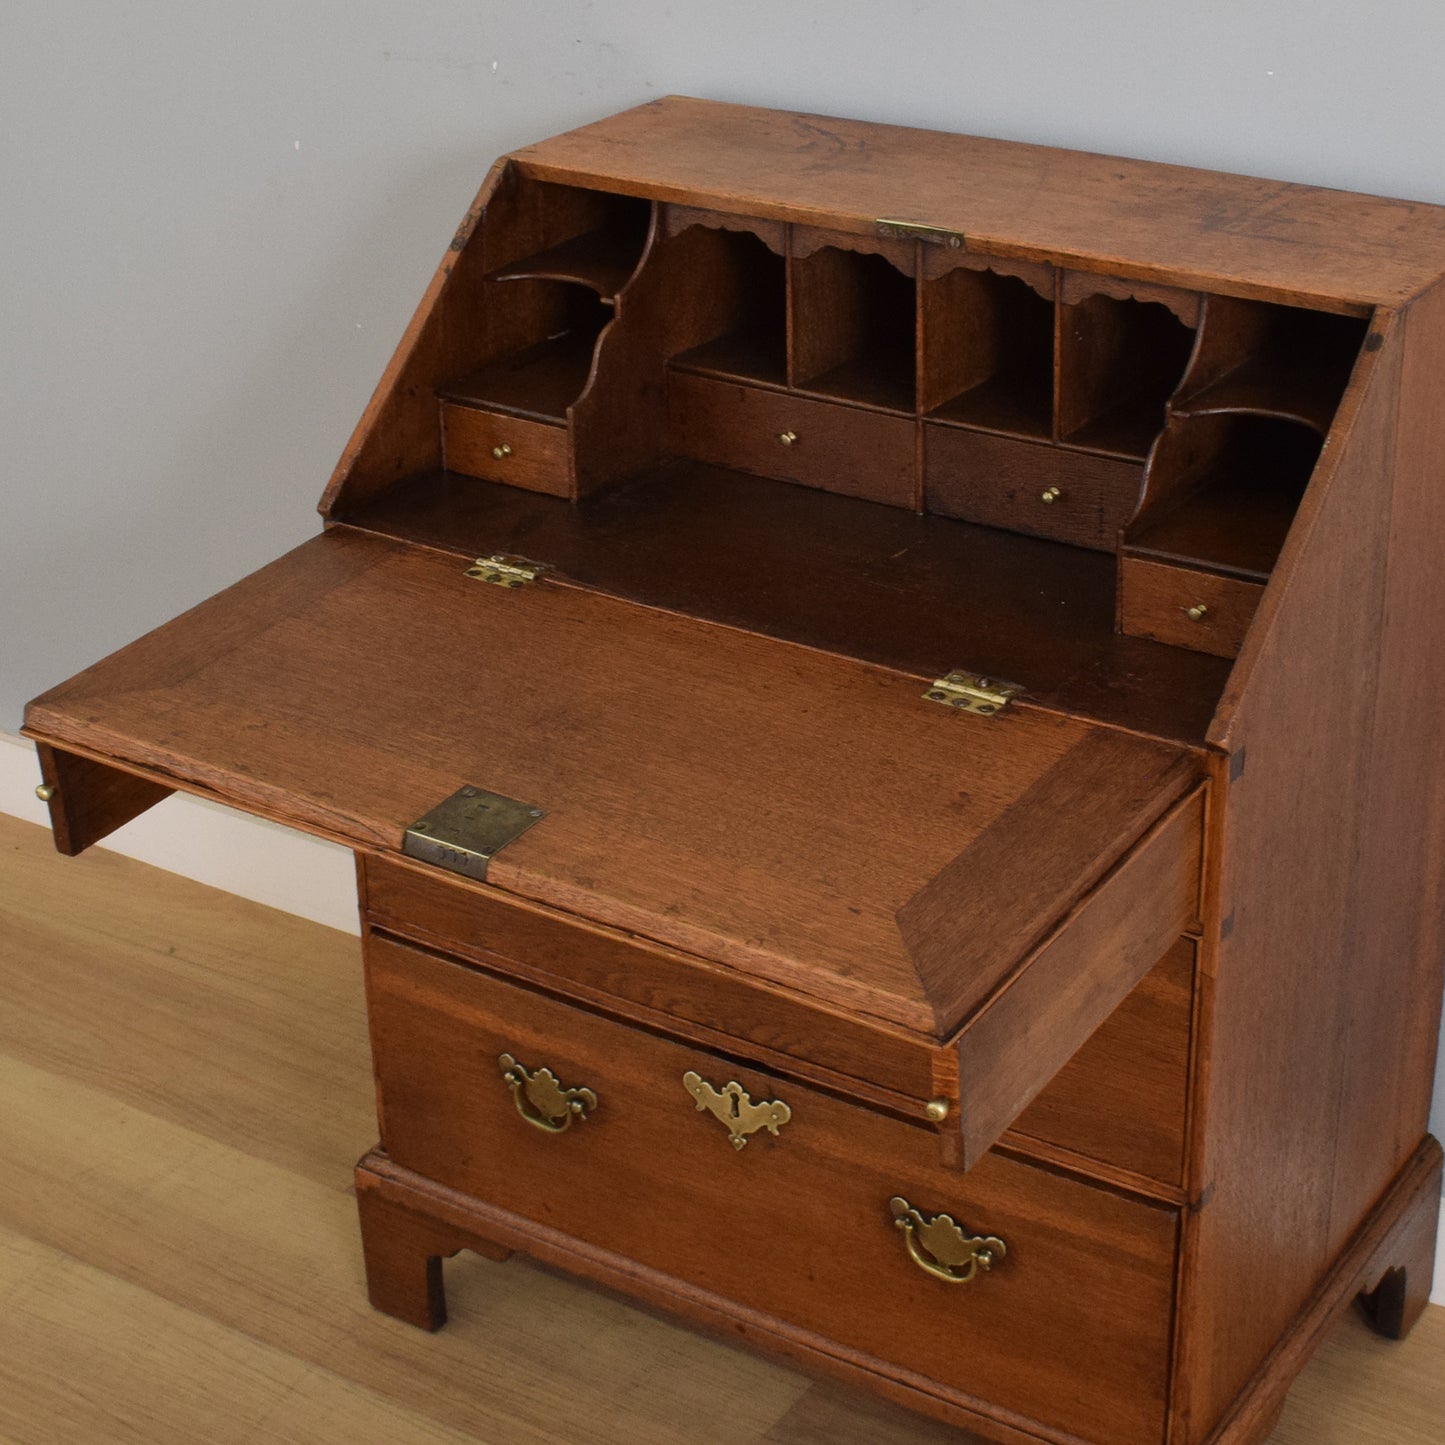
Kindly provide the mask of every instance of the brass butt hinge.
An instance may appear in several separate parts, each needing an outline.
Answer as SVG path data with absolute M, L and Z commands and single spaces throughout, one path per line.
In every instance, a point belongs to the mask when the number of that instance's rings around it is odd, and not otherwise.
M 1025 690 L 1021 686 L 963 671 L 951 671 L 933 682 L 923 696 L 926 700 L 985 716 L 997 714 Z
M 466 577 L 495 585 L 512 588 L 523 587 L 536 581 L 546 564 L 507 554 L 495 554 L 491 557 L 478 559 L 465 572 Z

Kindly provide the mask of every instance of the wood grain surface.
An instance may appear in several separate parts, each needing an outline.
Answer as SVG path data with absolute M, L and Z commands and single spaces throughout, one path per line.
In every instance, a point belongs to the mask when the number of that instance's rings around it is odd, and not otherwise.
M 26 717 L 33 735 L 370 849 L 399 852 L 403 829 L 468 782 L 545 809 L 546 818 L 492 861 L 488 883 L 936 1038 L 947 1038 L 1191 784 L 1198 765 L 1184 750 L 1024 707 L 985 719 L 925 701 L 915 681 L 894 673 L 545 582 L 516 592 L 470 581 L 449 557 L 357 534 L 331 531 L 33 702 Z
M 1380 1162 L 1340 1153 L 1342 1099 L 1365 1120 L 1392 1106 L 1374 1091 L 1393 1074 L 1344 1049 L 1368 971 L 1351 944 L 1355 920 L 1374 920 L 1384 900 L 1362 890 L 1362 841 L 1369 836 L 1394 859 L 1393 842 L 1368 829 L 1369 787 L 1361 769 L 1334 769 L 1322 787 L 1321 758 L 1367 756 L 1376 715 L 1390 514 L 1378 487 L 1393 461 L 1403 327 L 1391 323 L 1336 427 L 1343 427 L 1307 505 L 1236 667 L 1243 684 L 1237 707 L 1215 725 L 1229 759 L 1217 793 L 1222 862 L 1217 908 L 1204 933 L 1207 997 L 1201 1046 L 1207 1061 L 1193 1169 L 1194 1186 L 1212 1198 L 1187 1224 L 1183 1308 L 1190 1355 L 1175 1407 L 1200 1430 L 1229 1402 L 1312 1292 L 1344 1239 L 1331 1225 L 1338 1179 L 1356 1169 L 1366 1208 L 1390 1181 Z M 1429 1096 L 1425 1071 L 1412 1080 L 1421 1100 Z M 1421 752 L 1433 746 L 1427 731 L 1416 738 Z
M 350 1182 L 352 1161 L 375 1137 L 357 941 L 99 850 L 73 862 L 57 856 L 44 830 L 0 817 L 0 1062 L 6 1105 L 0 1120 L 0 1439 L 30 1445 L 187 1445 L 281 1439 L 312 1445 L 460 1445 L 698 1445 L 698 1420 L 706 1420 L 708 1445 L 964 1445 L 970 1437 L 714 1342 L 515 1259 L 503 1266 L 466 1254 L 447 1264 L 452 1323 L 432 1337 L 374 1313 L 366 1303 Z M 1379 1339 L 1353 1316 L 1336 1328 L 1292 1392 L 1271 1445 L 1434 1445 L 1445 1417 L 1445 1309 L 1431 1308 L 1404 1344 Z
M 375 502 L 340 514 L 346 524 L 471 558 L 500 551 L 536 557 L 575 583 L 644 603 L 879 663 L 931 680 L 949 667 L 965 665 L 1022 683 L 1040 703 L 1140 732 L 1194 743 L 1203 738 L 1229 673 L 1227 661 L 1115 633 L 1116 563 L 1111 556 L 940 516 L 928 516 L 694 462 L 677 462 L 622 488 L 592 496 L 583 505 L 439 472 L 395 486 Z
M 1445 269 L 1445 211 L 1439 207 L 1053 148 L 669 96 L 513 153 L 514 163 L 531 175 L 784 220 L 874 233 L 877 218 L 922 222 L 964 233 L 971 248 L 1195 288 L 1207 276 L 1210 288 L 1364 313 L 1370 304 L 1398 302 L 1429 286 Z
M 1178 1210 L 1121 1196 L 995 1153 L 964 1176 L 942 1164 L 932 1131 L 579 1010 L 373 933 L 365 949 L 383 1145 L 395 1165 L 650 1272 L 831 1342 L 832 1350 L 934 1381 L 934 1389 L 988 1402 L 986 1411 L 1117 1444 L 1158 1441 L 1165 1413 Z M 944 1288 L 910 1261 L 887 1204 L 897 1194 L 930 1216 L 944 1211 L 976 1233 L 1003 1237 L 1009 1256 L 965 1288 Z M 547 1135 L 522 1120 L 497 1065 L 504 1052 L 531 1069 L 549 1067 L 565 1087 L 587 1087 L 598 1101 L 586 1118 L 561 1134 Z M 782 1100 L 792 1115 L 775 1136 L 761 1131 L 735 1150 L 721 1121 L 696 1106 L 681 1080 L 691 1070 L 718 1090 L 735 1079 L 754 1101 Z M 1116 1305 L 1101 1317 L 1100 1297 Z

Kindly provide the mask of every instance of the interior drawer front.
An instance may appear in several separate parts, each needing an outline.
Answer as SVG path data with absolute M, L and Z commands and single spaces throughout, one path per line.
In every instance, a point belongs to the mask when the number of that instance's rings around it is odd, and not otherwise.
M 567 428 L 444 400 L 441 405 L 444 464 L 447 470 L 568 498 L 572 495 L 570 443 Z
M 1120 564 L 1120 630 L 1125 633 L 1224 657 L 1237 656 L 1264 589 L 1261 584 L 1186 567 L 1125 556 Z
M 800 398 L 790 394 L 672 371 L 669 376 L 669 450 L 674 454 L 763 476 L 910 508 L 914 505 L 916 430 L 913 419 Z
M 960 1390 L 1093 1440 L 1157 1442 L 1162 1436 L 1177 1215 L 993 1154 L 966 1177 L 943 1168 L 933 1133 L 519 988 L 375 934 L 368 946 L 368 985 L 385 1148 L 399 1164 L 480 1199 Z M 1002 1239 L 1007 1254 L 965 1284 L 939 1281 L 914 1262 L 889 1202 L 902 1197 L 928 1220 L 946 1212 L 976 1236 Z M 562 1088 L 590 1090 L 586 1116 L 554 1133 L 523 1119 L 498 1060 L 505 1053 L 530 1070 L 550 1068 Z M 697 1104 L 682 1080 L 691 1071 L 721 1092 L 734 1080 L 755 1103 L 784 1103 L 791 1117 L 732 1142 L 733 1126 Z
M 953 426 L 925 424 L 925 511 L 1096 549 L 1112 550 L 1137 505 L 1142 478 L 1141 464 Z

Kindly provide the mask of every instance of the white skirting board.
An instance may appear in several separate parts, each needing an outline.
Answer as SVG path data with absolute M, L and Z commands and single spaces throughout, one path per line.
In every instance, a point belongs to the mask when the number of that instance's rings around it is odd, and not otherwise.
M 352 854 L 341 847 L 179 792 L 111 835 L 100 845 L 169 871 L 350 933 L 358 932 Z M 47 810 L 33 793 L 40 776 L 32 747 L 23 739 L 0 731 L 0 811 L 41 824 L 48 824 Z M 1433 1303 L 1445 1305 L 1445 1215 L 1443 1211 L 1432 1296 Z
M 354 865 L 349 849 L 186 794 L 177 793 L 111 834 L 99 845 L 165 870 L 352 934 L 359 933 Z M 34 748 L 25 739 L 0 731 L 0 811 L 48 826 L 48 809 L 34 794 L 40 776 Z

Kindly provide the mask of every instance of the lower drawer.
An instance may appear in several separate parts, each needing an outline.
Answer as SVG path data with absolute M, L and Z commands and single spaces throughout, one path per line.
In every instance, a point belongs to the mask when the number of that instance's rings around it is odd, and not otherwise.
M 606 995 L 614 1007 L 666 1014 L 681 1033 L 696 1026 L 893 1091 L 923 1103 L 939 1092 L 938 1050 L 901 1031 L 815 1008 L 806 1000 L 739 980 L 730 970 L 513 898 L 504 892 L 393 858 L 362 854 L 366 918 L 383 929 L 509 975 L 523 963 L 522 980 L 588 1002 L 588 990 Z M 1015 1132 L 1175 1187 L 1182 1181 L 1195 966 L 1193 944 L 1179 939 L 1019 1118 Z M 703 1036 L 703 1046 L 730 1047 Z
M 852 496 L 910 508 L 915 504 L 916 427 L 913 419 L 803 398 L 783 392 L 675 372 L 669 374 L 668 422 L 670 451 L 678 456 Z
M 368 943 L 368 986 L 384 1145 L 399 1164 L 485 1201 L 822 1335 L 845 1347 L 1092 1441 L 1158 1442 L 1163 1436 L 1177 1214 L 994 1154 L 965 1176 L 944 1169 L 929 1131 L 528 991 L 374 933 Z M 968 1273 L 967 1259 L 986 1246 L 995 1260 L 963 1283 L 939 1277 L 925 1265 Z

